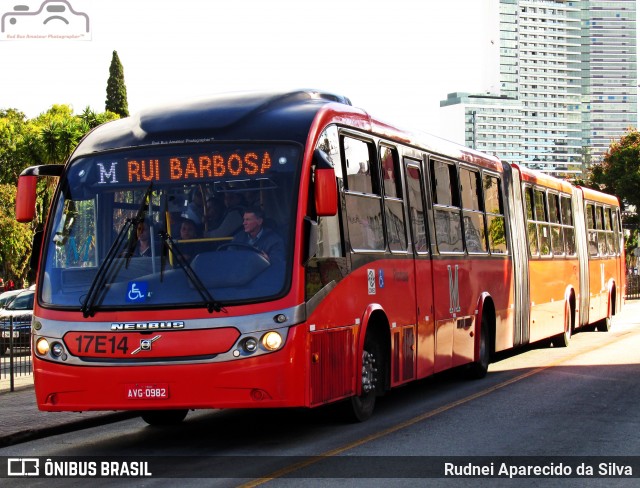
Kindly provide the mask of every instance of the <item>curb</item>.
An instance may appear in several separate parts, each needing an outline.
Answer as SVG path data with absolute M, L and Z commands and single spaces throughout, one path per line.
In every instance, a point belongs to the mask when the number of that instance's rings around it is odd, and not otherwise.
M 76 431 L 108 424 L 139 417 L 139 413 L 125 411 L 127 412 L 116 412 L 95 417 L 65 423 L 55 426 L 30 429 L 17 432 L 4 436 L 0 436 L 0 448 L 47 437 Z

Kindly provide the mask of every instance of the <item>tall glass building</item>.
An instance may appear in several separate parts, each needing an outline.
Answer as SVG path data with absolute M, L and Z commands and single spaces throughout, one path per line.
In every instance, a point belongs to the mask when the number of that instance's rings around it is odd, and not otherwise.
M 560 176 L 571 176 L 580 173 L 586 164 L 600 160 L 612 140 L 620 137 L 628 127 L 637 125 L 636 31 L 635 26 L 636 0 L 601 1 L 525 0 L 496 0 L 500 24 L 498 37 L 500 45 L 500 94 L 451 94 L 442 103 L 444 119 L 450 128 L 463 123 L 465 144 L 496 155 L 510 162 L 516 162 Z M 519 133 L 521 138 L 508 147 L 509 134 Z M 459 133 L 456 141 L 464 142 Z M 502 146 L 497 139 L 504 141 Z
M 626 0 L 606 1 L 590 0 L 592 1 L 568 2 L 580 5 L 582 34 L 581 63 L 582 98 L 581 102 L 582 122 L 582 145 L 589 149 L 585 151 L 586 163 L 599 162 L 613 140 L 618 140 L 628 127 L 637 128 L 637 56 L 636 33 L 636 0 Z

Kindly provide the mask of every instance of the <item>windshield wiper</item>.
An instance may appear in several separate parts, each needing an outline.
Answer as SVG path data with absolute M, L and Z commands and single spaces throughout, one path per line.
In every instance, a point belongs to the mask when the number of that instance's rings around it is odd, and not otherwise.
M 207 288 L 194 271 L 189 263 L 171 237 L 165 230 L 161 230 L 159 235 L 167 249 L 172 253 L 176 260 L 203 300 L 209 313 L 216 312 L 222 312 L 226 313 L 226 309 L 217 301 L 213 297 Z
M 115 276 L 122 266 L 123 262 L 116 268 L 111 268 L 115 258 L 119 255 L 122 244 L 127 237 L 129 230 L 143 220 L 148 207 L 153 186 L 151 182 L 145 193 L 135 217 L 126 219 L 119 233 L 108 252 L 103 262 L 98 269 L 87 294 L 81 306 L 81 310 L 85 318 L 94 315 L 100 299 L 104 296 L 105 285 L 110 277 Z M 129 241 L 126 264 L 128 266 L 132 251 L 137 241 L 137 237 Z

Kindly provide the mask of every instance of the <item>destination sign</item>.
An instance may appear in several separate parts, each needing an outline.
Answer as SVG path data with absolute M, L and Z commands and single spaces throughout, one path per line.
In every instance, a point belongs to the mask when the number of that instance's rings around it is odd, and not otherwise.
M 97 163 L 98 175 L 97 184 L 113 184 L 153 182 L 189 182 L 242 176 L 251 177 L 268 173 L 272 166 L 272 154 L 268 151 L 259 152 L 255 151 L 240 152 L 236 151 L 228 154 L 205 154 L 182 156 L 175 156 L 169 155 L 156 158 L 139 158 Z M 281 165 L 287 161 L 278 160 Z

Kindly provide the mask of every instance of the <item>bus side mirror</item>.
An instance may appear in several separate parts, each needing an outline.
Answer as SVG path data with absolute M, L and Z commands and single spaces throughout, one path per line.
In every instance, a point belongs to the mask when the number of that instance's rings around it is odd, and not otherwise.
M 16 221 L 24 223 L 31 222 L 35 218 L 36 202 L 37 176 L 29 175 L 23 176 L 21 175 L 18 180 L 16 203 Z
M 314 184 L 315 206 L 317 216 L 336 216 L 338 208 L 338 194 L 335 173 L 331 162 L 324 151 L 317 149 L 314 153 L 314 162 L 316 167 L 315 171 Z

